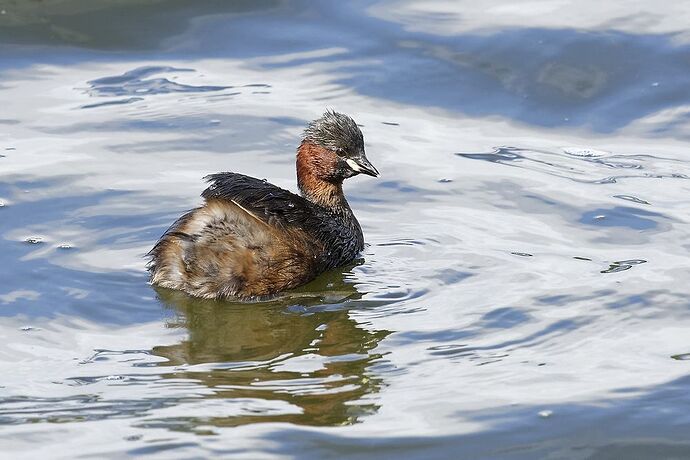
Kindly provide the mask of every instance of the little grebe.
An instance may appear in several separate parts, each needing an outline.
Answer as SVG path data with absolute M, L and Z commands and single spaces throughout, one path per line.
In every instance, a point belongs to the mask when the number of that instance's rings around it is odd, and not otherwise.
M 165 233 L 149 253 L 149 268 L 152 284 L 183 291 L 196 297 L 250 299 L 263 297 L 304 284 L 323 272 L 354 260 L 365 245 L 362 230 L 346 200 L 342 190 L 343 180 L 361 173 L 376 177 L 378 172 L 365 156 L 363 134 L 351 117 L 332 111 L 326 111 L 322 117 L 310 123 L 306 129 L 296 155 L 297 182 L 302 197 L 259 179 L 231 172 L 218 173 L 206 177 L 211 184 L 202 194 L 205 204 L 183 215 Z

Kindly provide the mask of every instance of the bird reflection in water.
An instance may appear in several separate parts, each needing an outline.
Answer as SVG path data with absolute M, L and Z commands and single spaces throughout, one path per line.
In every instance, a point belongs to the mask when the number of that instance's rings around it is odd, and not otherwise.
M 379 391 L 384 382 L 368 368 L 384 359 L 373 351 L 389 331 L 372 331 L 364 328 L 349 316 L 348 306 L 363 296 L 347 278 L 349 270 L 327 273 L 302 288 L 269 302 L 237 303 L 192 298 L 180 292 L 161 288 L 157 289 L 159 299 L 175 313 L 169 327 L 185 327 L 188 331 L 188 339 L 175 345 L 154 347 L 152 353 L 167 359 L 163 366 L 182 366 L 180 370 L 165 375 L 169 378 L 195 380 L 213 391 L 206 398 L 233 399 L 246 407 L 227 416 L 206 418 L 202 420 L 186 419 L 180 429 L 194 429 L 194 425 L 233 426 L 261 422 L 289 422 L 302 425 L 323 426 L 355 424 L 362 416 L 375 412 L 378 407 L 371 396 Z

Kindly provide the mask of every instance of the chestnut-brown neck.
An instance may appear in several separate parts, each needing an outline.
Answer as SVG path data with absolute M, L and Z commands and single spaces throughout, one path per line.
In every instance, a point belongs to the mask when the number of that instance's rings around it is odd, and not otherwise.
M 337 154 L 325 148 L 308 141 L 303 141 L 297 151 L 296 165 L 298 186 L 303 196 L 314 203 L 335 211 L 350 209 L 344 196 L 342 188 L 342 179 L 336 176 L 338 161 Z

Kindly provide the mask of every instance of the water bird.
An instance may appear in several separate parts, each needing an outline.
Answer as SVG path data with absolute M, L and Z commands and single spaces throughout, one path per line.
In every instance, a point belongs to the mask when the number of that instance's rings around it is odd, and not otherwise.
M 202 194 L 205 204 L 182 215 L 163 235 L 147 255 L 151 284 L 183 291 L 194 297 L 243 300 L 264 298 L 307 283 L 326 271 L 352 262 L 364 248 L 364 237 L 360 226 L 343 193 L 342 184 L 345 179 L 361 174 L 377 177 L 379 173 L 365 156 L 363 133 L 351 117 L 328 109 L 322 116 L 307 125 L 296 153 L 297 183 L 301 196 L 262 180 L 234 172 L 212 173 L 205 178 L 210 184 Z

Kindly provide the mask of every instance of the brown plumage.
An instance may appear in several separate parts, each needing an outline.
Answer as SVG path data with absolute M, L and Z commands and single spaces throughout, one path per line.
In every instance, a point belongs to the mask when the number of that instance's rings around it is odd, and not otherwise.
M 300 196 L 261 180 L 240 174 L 228 172 L 207 176 L 210 185 L 203 193 L 204 205 L 183 215 L 166 232 L 149 253 L 151 284 L 181 290 L 198 297 L 251 299 L 265 297 L 306 283 L 325 271 L 347 263 L 355 259 L 364 246 L 362 231 L 342 192 L 342 181 L 359 173 L 377 176 L 378 172 L 365 157 L 362 133 L 350 117 L 328 110 L 322 117 L 309 124 L 297 152 L 297 178 Z

